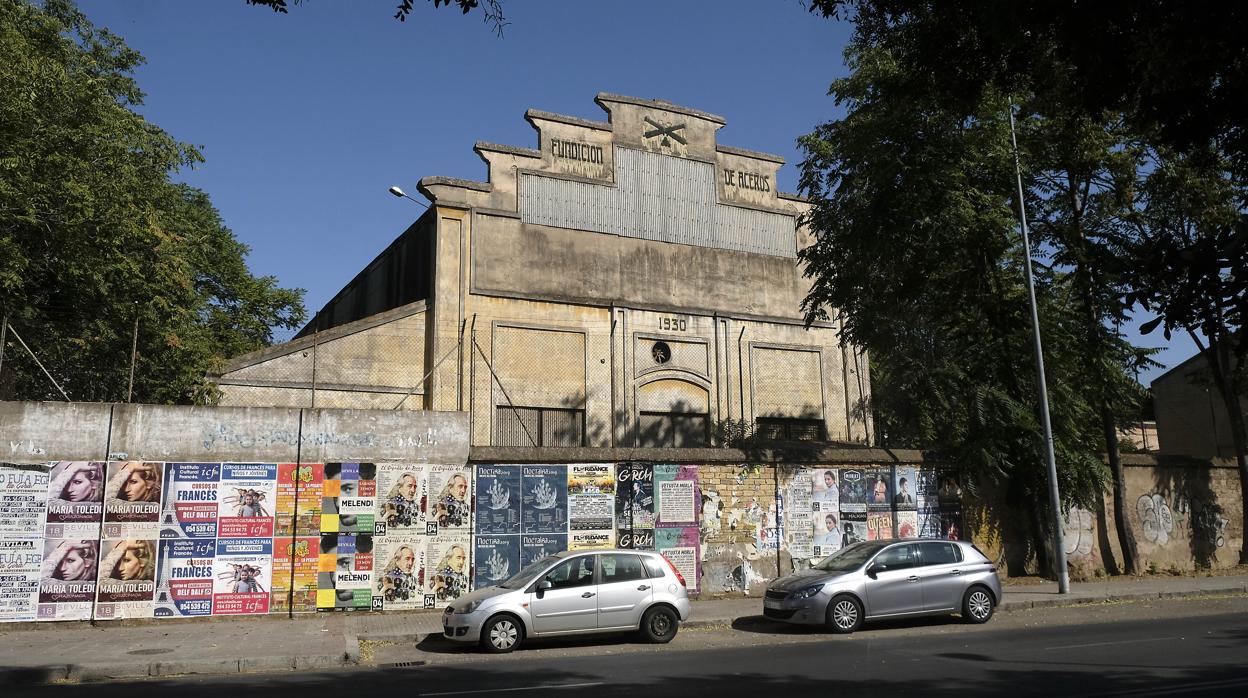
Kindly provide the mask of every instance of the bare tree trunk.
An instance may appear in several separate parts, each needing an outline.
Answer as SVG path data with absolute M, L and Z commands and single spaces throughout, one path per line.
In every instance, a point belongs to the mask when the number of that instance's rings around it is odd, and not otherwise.
M 1107 448 L 1107 454 L 1112 476 L 1112 505 L 1116 531 L 1123 558 L 1123 572 L 1128 575 L 1138 575 L 1138 553 L 1133 532 L 1129 529 L 1126 507 L 1126 484 L 1118 445 L 1116 424 L 1111 411 L 1107 405 L 1102 404 L 1101 413 Z

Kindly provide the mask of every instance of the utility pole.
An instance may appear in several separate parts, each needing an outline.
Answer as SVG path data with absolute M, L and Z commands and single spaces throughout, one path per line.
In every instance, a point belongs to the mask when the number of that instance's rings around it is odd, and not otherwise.
M 139 318 L 136 307 L 136 313 L 134 321 L 132 337 L 132 352 L 126 402 L 130 403 L 132 399 L 133 382 L 137 355 L 137 337 L 139 322 Z
M 1015 159 L 1019 209 L 1024 246 L 1023 250 L 1033 333 L 1033 345 L 1037 374 L 1041 413 L 1048 470 L 1050 502 L 1053 513 L 1054 537 L 1054 557 L 1059 586 L 1059 594 L 1069 594 L 1069 581 L 1064 547 L 1062 518 L 1056 468 L 1041 338 L 1030 253 L 1029 232 L 1025 210 L 1024 193 L 1021 176 L 1021 166 L 1015 130 L 1014 107 L 1010 104 L 1009 111 L 1012 145 Z
M 8 322 L 7 312 L 3 317 L 2 323 L 0 323 L 0 389 L 3 385 L 3 367 L 5 350 L 5 346 L 7 342 Z

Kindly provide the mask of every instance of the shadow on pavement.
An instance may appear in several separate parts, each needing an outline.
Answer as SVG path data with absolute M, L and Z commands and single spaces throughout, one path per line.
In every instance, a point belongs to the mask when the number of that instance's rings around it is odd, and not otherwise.
M 822 625 L 799 625 L 772 620 L 760 615 L 738 617 L 731 622 L 732 629 L 745 632 L 774 635 L 834 635 Z M 936 627 L 948 625 L 962 625 L 960 619 L 955 616 L 925 616 L 916 618 L 868 621 L 857 633 L 869 633 L 875 630 Z

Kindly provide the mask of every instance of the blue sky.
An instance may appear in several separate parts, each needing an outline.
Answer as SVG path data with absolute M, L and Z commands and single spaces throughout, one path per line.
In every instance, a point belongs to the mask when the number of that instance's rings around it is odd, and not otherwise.
M 508 25 L 500 40 L 480 18 L 418 0 L 407 23 L 391 19 L 399 0 L 306 0 L 284 15 L 237 0 L 79 0 L 79 6 L 97 26 L 109 27 L 149 60 L 136 76 L 147 96 L 140 112 L 177 139 L 200 146 L 207 161 L 181 178 L 208 192 L 227 224 L 252 251 L 248 261 L 254 273 L 276 276 L 284 286 L 305 288 L 308 311 L 318 309 L 424 210 L 387 192 L 395 184 L 417 198 L 416 181 L 431 174 L 485 180 L 485 165 L 471 150 L 477 140 L 536 148 L 536 133 L 522 117 L 528 107 L 599 120 L 606 116 L 592 101 L 598 92 L 663 99 L 726 117 L 719 143 L 777 154 L 788 160 L 777 177 L 780 190 L 797 191 L 797 137 L 841 113 L 826 94 L 830 82 L 846 72 L 840 55 L 851 27 L 809 14 L 798 0 L 741 0 L 691 1 L 505 0 Z M 1158 358 L 1170 367 L 1192 354 L 1191 344 L 1177 341 Z M 1159 336 L 1140 343 L 1151 346 L 1164 342 Z

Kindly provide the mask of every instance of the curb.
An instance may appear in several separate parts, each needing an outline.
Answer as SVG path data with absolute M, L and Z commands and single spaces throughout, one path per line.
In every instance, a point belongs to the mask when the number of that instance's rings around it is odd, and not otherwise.
M 120 666 L 114 663 L 66 664 L 15 668 L 0 672 L 0 687 L 37 685 L 63 681 L 94 681 L 190 675 L 220 675 L 281 672 L 296 670 L 323 670 L 358 666 L 360 658 L 361 641 L 408 642 L 418 643 L 430 637 L 441 636 L 440 632 L 413 632 L 409 633 L 387 633 L 374 635 L 345 633 L 344 638 L 345 649 L 341 653 L 316 655 L 256 657 L 214 660 L 172 660 Z M 1023 610 L 1056 608 L 1140 600 L 1189 598 L 1212 595 L 1248 593 L 1248 583 L 1194 590 L 1156 591 L 1110 594 L 1099 596 L 1073 596 L 1009 601 L 1009 591 L 997 610 L 1000 614 Z M 709 628 L 730 625 L 738 619 L 749 615 L 724 618 L 694 619 L 681 623 L 686 628 Z

